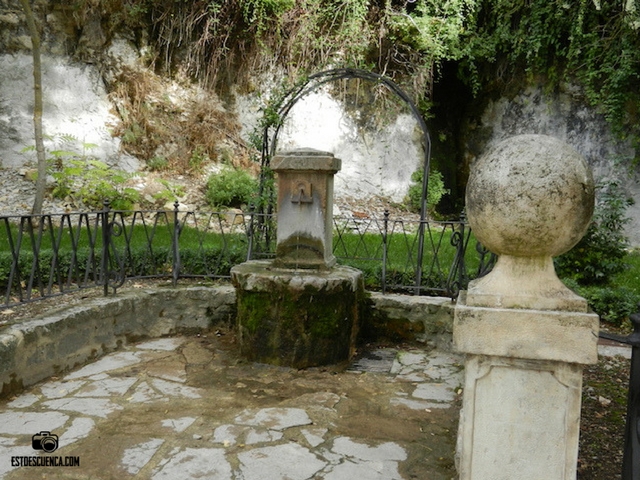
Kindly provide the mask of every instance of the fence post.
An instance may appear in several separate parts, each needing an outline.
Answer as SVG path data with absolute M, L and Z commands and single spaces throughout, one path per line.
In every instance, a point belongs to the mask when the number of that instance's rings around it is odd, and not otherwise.
M 415 272 L 414 287 L 414 295 L 420 295 L 422 276 L 422 264 L 424 252 L 424 234 L 425 224 L 429 228 L 425 215 L 421 215 L 418 232 L 418 240 L 417 263 Z M 426 204 L 426 201 L 422 202 Z
M 627 413 L 625 431 L 625 443 L 623 461 L 623 467 L 622 480 L 636 480 L 640 478 L 640 312 L 629 316 L 634 328 L 633 333 L 627 337 L 627 341 L 632 347 L 632 352 L 630 376 L 628 397 L 627 404 Z
M 177 287 L 177 283 L 180 273 L 181 263 L 180 259 L 179 238 L 181 228 L 178 216 L 180 203 L 177 199 L 174 203 L 173 220 L 172 252 L 172 283 L 173 287 Z
M 457 265 L 458 269 L 457 281 L 460 289 L 464 288 L 467 282 L 466 273 L 466 268 L 465 257 L 466 249 L 465 240 L 466 214 L 464 210 L 460 213 L 460 243 L 457 245 L 456 254 L 458 261 Z
M 385 294 L 386 292 L 386 272 L 388 253 L 388 237 L 387 239 L 388 232 L 389 210 L 385 208 L 384 212 L 383 227 L 383 255 L 382 264 L 381 281 L 382 293 Z
M 109 249 L 111 229 L 109 223 L 110 201 L 106 198 L 103 202 L 103 209 L 101 213 L 102 233 L 102 244 L 101 267 L 101 280 L 103 287 L 104 296 L 108 296 L 109 278 Z
M 250 215 L 249 225 L 246 231 L 247 235 L 248 242 L 247 253 L 246 261 L 251 261 L 253 254 L 253 244 L 254 222 L 254 217 L 256 213 L 256 209 L 254 204 L 250 202 L 249 207 L 249 217 Z

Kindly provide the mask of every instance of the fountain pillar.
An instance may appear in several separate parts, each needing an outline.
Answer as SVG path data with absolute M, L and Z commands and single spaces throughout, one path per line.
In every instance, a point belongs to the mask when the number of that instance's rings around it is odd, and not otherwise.
M 231 275 L 237 294 L 237 314 L 238 332 L 241 355 L 252 361 L 299 368 L 341 363 L 349 360 L 355 349 L 355 340 L 358 328 L 358 309 L 364 290 L 361 272 L 351 267 L 337 265 L 332 250 L 333 175 L 341 168 L 341 161 L 330 153 L 306 149 L 277 154 L 272 161 L 272 168 L 277 175 L 278 189 L 276 258 L 271 261 L 251 261 L 232 267 Z
M 302 149 L 277 155 L 272 162 L 272 169 L 278 176 L 278 217 L 276 258 L 273 266 L 285 268 L 312 268 L 325 269 L 334 266 L 336 261 L 332 251 L 333 211 L 333 176 L 341 169 L 341 160 L 330 153 L 309 149 Z

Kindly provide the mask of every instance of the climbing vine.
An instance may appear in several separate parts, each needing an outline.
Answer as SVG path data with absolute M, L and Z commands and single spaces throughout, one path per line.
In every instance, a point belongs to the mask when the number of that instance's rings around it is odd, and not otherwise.
M 409 93 L 425 112 L 429 109 L 433 86 L 445 61 L 458 64 L 461 78 L 475 93 L 504 92 L 524 81 L 543 81 L 551 90 L 567 82 L 580 85 L 587 102 L 599 109 L 620 135 L 637 135 L 629 125 L 637 124 L 640 100 L 640 0 L 338 0 L 98 0 L 77 0 L 73 5 L 78 23 L 92 15 L 100 14 L 108 35 L 123 28 L 135 31 L 140 42 L 147 41 L 152 47 L 149 62 L 159 70 L 185 73 L 223 92 L 233 84 L 253 89 L 250 78 L 279 67 L 292 81 L 328 67 L 356 67 L 375 71 L 391 78 Z
M 617 132 L 623 136 L 630 133 L 629 124 L 637 118 L 640 99 L 640 2 L 636 0 L 576 0 L 531 0 L 527 2 L 516 0 L 481 0 L 468 24 L 473 25 L 473 34 L 468 36 L 468 42 L 461 57 L 462 75 L 475 91 L 495 87 L 507 88 L 510 81 L 520 79 L 523 74 L 528 78 L 541 77 L 551 89 L 564 82 L 577 83 L 582 87 L 587 101 L 601 111 Z

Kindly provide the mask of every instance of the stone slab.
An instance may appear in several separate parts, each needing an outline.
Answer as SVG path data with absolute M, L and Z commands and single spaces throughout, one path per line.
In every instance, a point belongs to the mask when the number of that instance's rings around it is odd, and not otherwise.
M 544 311 L 538 310 L 487 308 L 467 305 L 460 301 L 455 310 L 453 341 L 455 349 L 466 354 L 484 355 L 528 359 L 541 359 L 583 364 L 592 364 L 597 362 L 597 347 L 599 327 L 599 316 L 592 313 Z
M 56 411 L 60 410 L 70 412 L 74 412 L 102 418 L 106 418 L 110 414 L 123 408 L 107 398 L 58 398 L 60 399 L 49 400 L 43 403 L 44 406 Z
M 235 422 L 242 425 L 257 426 L 275 430 L 282 430 L 296 426 L 310 425 L 312 422 L 305 410 L 297 408 L 267 408 L 255 411 L 249 410 L 243 412 L 242 414 L 235 418 Z
M 71 425 L 61 437 L 63 437 L 59 444 L 61 448 L 69 445 L 82 439 L 88 437 L 95 426 L 95 422 L 93 419 L 85 417 L 79 417 L 74 419 Z
M 170 428 L 174 430 L 179 433 L 187 429 L 196 419 L 195 417 L 180 417 L 182 418 L 171 419 L 167 419 L 162 421 L 162 426 Z
M 492 357 L 470 356 L 465 365 L 466 378 L 458 441 L 459 469 L 461 480 L 491 479 L 496 480 L 575 480 L 575 466 L 577 462 L 581 397 L 582 369 L 580 365 L 557 362 L 526 360 Z
M 169 458 L 167 462 L 154 472 L 151 476 L 152 480 L 173 480 L 181 478 L 198 478 L 210 480 L 227 480 L 232 478 L 232 468 L 229 462 L 225 458 L 225 453 L 223 449 L 213 448 L 185 448 Z
M 271 163 L 271 169 L 277 173 L 285 171 L 303 171 L 307 172 L 314 171 L 321 171 L 327 173 L 337 173 L 341 168 L 341 159 L 334 157 L 333 153 L 316 150 L 308 149 L 298 149 L 288 152 L 279 152 L 273 159 Z
M 305 480 L 309 479 L 326 466 L 326 462 L 321 460 L 308 450 L 295 443 L 285 443 L 287 444 L 258 448 L 238 454 L 239 466 L 245 480 L 283 479 L 296 480 Z
M 129 474 L 136 475 L 151 459 L 156 452 L 162 445 L 165 441 L 162 439 L 155 439 L 155 438 L 129 448 L 124 451 L 121 463 Z
M 52 431 L 63 426 L 70 417 L 66 414 L 56 411 L 32 412 L 5 411 L 0 414 L 0 434 L 32 435 L 39 432 L 43 429 L 48 429 Z

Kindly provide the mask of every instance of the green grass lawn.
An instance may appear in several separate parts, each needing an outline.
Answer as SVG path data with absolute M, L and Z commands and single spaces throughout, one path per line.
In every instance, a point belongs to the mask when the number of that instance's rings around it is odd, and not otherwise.
M 102 266 L 103 231 L 94 216 L 74 216 L 72 221 L 65 217 L 65 223 L 28 226 L 0 222 L 0 287 L 6 289 L 10 281 L 14 288 L 50 288 L 54 285 L 66 284 L 87 285 L 97 282 Z M 142 222 L 129 219 L 113 229 L 112 243 L 109 249 L 110 269 L 120 272 L 123 266 L 126 277 L 170 276 L 175 261 L 172 243 L 175 232 L 173 223 L 161 217 L 157 222 Z M 182 276 L 201 275 L 219 277 L 228 275 L 230 267 L 245 260 L 248 246 L 246 236 L 241 233 L 220 233 L 184 226 L 179 233 L 180 257 L 180 272 Z M 10 277 L 12 268 L 17 263 L 19 276 Z
M 64 217 L 64 224 L 24 225 L 20 234 L 20 226 L 1 219 L 0 224 L 0 287 L 6 291 L 16 257 L 21 277 L 11 279 L 13 289 L 19 284 L 41 285 L 73 284 L 84 285 L 97 282 L 101 269 L 103 233 L 95 215 Z M 401 222 L 390 223 L 385 239 L 379 226 L 371 224 L 356 229 L 337 226 L 334 236 L 334 251 L 339 263 L 363 270 L 366 289 L 377 290 L 383 289 L 383 269 L 386 276 L 386 288 L 391 291 L 408 291 L 416 282 L 419 238 L 415 228 L 409 229 Z M 160 214 L 153 222 L 139 217 L 117 218 L 121 225 L 113 229 L 112 246 L 109 250 L 113 269 L 123 264 L 126 277 L 171 276 L 176 259 L 172 247 L 175 231 L 171 214 Z M 248 242 L 245 233 L 223 233 L 219 217 L 209 216 L 204 225 L 185 225 L 179 232 L 180 276 L 227 277 L 232 266 L 247 260 Z M 467 281 L 477 276 L 480 258 L 476 249 L 477 241 L 467 228 L 464 232 L 465 251 L 463 277 L 459 279 L 456 263 L 462 261 L 456 255 L 460 234 L 459 225 L 433 223 L 424 234 L 421 285 L 431 287 L 436 294 L 457 281 L 453 288 L 465 288 Z M 637 311 L 640 298 L 640 249 L 628 253 L 625 261 L 628 267 L 605 285 L 583 287 L 569 281 L 568 285 L 585 298 L 606 323 L 616 327 L 628 327 L 628 316 Z M 39 262 L 33 262 L 37 252 Z
M 365 286 L 370 289 L 380 289 L 382 285 L 382 274 L 383 264 L 386 271 L 386 287 L 392 288 L 415 285 L 419 253 L 419 236 L 415 230 L 410 231 L 403 228 L 390 229 L 386 239 L 386 249 L 382 233 L 367 233 L 335 232 L 334 237 L 334 253 L 340 263 L 352 266 L 363 271 L 365 276 Z M 458 226 L 454 227 L 450 224 L 432 224 L 425 231 L 423 239 L 421 285 L 430 287 L 436 290 L 446 288 L 449 283 L 457 279 L 454 265 L 461 263 L 462 259 L 457 257 L 457 243 L 462 236 Z M 464 234 L 464 242 L 466 246 L 463 265 L 464 277 L 462 281 L 464 286 L 467 279 L 476 277 L 481 258 L 476 250 L 477 241 L 467 228 Z
M 21 281 L 50 284 L 59 282 L 82 283 L 97 277 L 101 266 L 103 235 L 98 216 L 94 215 L 63 217 L 63 224 L 49 223 L 31 226 L 25 223 L 21 227 L 6 221 L 0 222 L 0 284 L 6 287 L 10 270 L 17 255 Z M 387 232 L 386 243 L 380 230 L 354 232 L 337 229 L 334 235 L 334 253 L 341 264 L 351 265 L 364 271 L 367 289 L 382 289 L 383 263 L 388 287 L 415 284 L 419 245 L 419 238 L 415 230 L 405 229 L 403 223 L 395 222 Z M 116 218 L 119 224 L 113 228 L 112 245 L 109 250 L 114 269 L 117 262 L 124 262 L 127 277 L 170 276 L 175 259 L 172 247 L 175 231 L 171 214 L 160 214 L 153 222 L 140 217 Z M 219 218 L 211 216 L 207 225 L 185 226 L 179 231 L 180 276 L 227 276 L 232 265 L 246 261 L 248 241 L 244 233 L 221 233 Z M 452 244 L 458 236 L 450 225 L 431 225 L 424 233 L 421 285 L 442 289 L 452 269 L 457 247 Z M 465 241 L 470 244 L 464 260 L 469 273 L 477 270 L 478 256 L 475 250 L 475 240 L 466 229 Z M 36 252 L 40 260 L 34 263 Z

